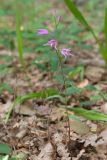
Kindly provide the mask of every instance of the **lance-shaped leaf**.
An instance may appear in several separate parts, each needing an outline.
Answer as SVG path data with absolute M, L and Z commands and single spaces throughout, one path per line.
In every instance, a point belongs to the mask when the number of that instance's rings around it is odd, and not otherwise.
M 105 10 L 105 16 L 104 25 L 104 29 L 105 37 L 106 49 L 107 47 L 107 7 Z
M 83 24 L 83 26 L 91 32 L 96 41 L 99 46 L 100 49 L 102 45 L 100 41 L 96 35 L 95 34 L 93 30 L 86 20 L 82 14 L 78 9 L 74 3 L 70 0 L 64 0 L 67 6 L 74 16 L 78 19 L 81 24 Z
M 89 110 L 78 107 L 73 107 L 75 108 L 68 108 L 68 110 L 72 111 L 79 116 L 81 116 L 87 119 L 97 121 L 107 121 L 107 115 L 101 113 L 94 110 Z

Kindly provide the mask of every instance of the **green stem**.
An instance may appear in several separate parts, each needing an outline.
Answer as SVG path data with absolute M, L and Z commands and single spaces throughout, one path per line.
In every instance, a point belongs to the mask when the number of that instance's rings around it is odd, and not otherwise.
M 58 49 L 56 52 L 59 59 L 59 63 L 61 70 L 61 76 L 62 74 L 64 84 L 63 85 L 65 93 L 66 91 L 66 80 L 63 70 L 62 60 L 59 54 L 59 53 Z M 68 130 L 69 128 L 68 135 L 70 141 L 70 127 L 69 116 L 67 108 L 67 101 L 66 92 L 65 94 L 65 106 L 67 118 L 68 124 Z

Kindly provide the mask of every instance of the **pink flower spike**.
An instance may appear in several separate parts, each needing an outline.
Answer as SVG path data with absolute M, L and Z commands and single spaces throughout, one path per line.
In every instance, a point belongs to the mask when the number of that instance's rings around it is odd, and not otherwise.
M 48 34 L 48 30 L 46 29 L 38 29 L 37 34 L 40 35 L 47 35 Z
M 57 50 L 57 48 L 58 42 L 54 39 L 49 40 L 45 45 L 44 43 L 44 46 L 48 46 L 52 47 L 52 48 Z
M 65 48 L 61 50 L 61 54 L 66 58 L 69 56 L 73 56 L 71 51 L 72 50 L 68 49 Z

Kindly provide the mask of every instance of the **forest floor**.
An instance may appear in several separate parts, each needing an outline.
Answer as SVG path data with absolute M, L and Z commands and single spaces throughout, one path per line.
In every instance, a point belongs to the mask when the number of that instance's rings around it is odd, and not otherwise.
M 88 120 L 81 118 L 81 121 L 73 119 L 70 120 L 70 141 L 69 138 L 68 125 L 65 119 L 66 116 L 64 108 L 61 107 L 62 103 L 58 100 L 53 100 L 49 101 L 40 99 L 36 99 L 32 100 L 28 100 L 24 103 L 20 105 L 15 106 L 12 114 L 10 119 L 6 125 L 2 120 L 0 123 L 0 142 L 5 143 L 9 145 L 13 148 L 13 155 L 20 155 L 24 157 L 23 159 L 38 160 L 36 159 L 45 160 L 58 160 L 62 159 L 66 160 L 70 159 L 77 160 L 107 160 L 107 149 L 106 151 L 107 143 L 107 124 L 102 122 L 96 122 Z M 28 75 L 33 86 L 29 86 L 28 80 L 26 78 L 26 73 L 20 70 L 20 66 L 15 59 L 8 67 L 12 68 L 12 66 L 17 67 L 13 69 L 10 74 L 2 77 L 2 83 L 4 80 L 11 85 L 14 90 L 14 94 L 11 94 L 7 91 L 3 91 L 2 96 L 1 94 L 0 111 L 2 116 L 9 108 L 13 103 L 15 95 L 22 95 L 26 93 L 40 91 L 45 88 L 57 86 L 50 79 L 49 73 L 44 72 L 40 72 L 38 69 L 28 68 Z M 85 64 L 85 76 L 83 81 L 78 84 L 79 87 L 83 87 L 88 84 L 92 84 L 97 87 L 98 87 L 101 92 L 106 91 L 107 87 L 106 78 L 106 72 L 105 68 L 99 65 L 102 60 L 95 64 L 93 55 L 89 57 L 85 55 L 90 62 L 87 63 L 89 64 Z M 84 106 L 90 109 L 95 109 L 99 110 L 104 113 L 107 113 L 107 103 L 104 99 L 100 99 L 97 103 L 91 104 Z M 91 94 L 96 94 L 96 90 L 90 93 L 89 91 L 82 94 L 81 97 L 84 101 L 88 100 Z M 78 103 L 73 96 L 70 95 L 68 105 L 72 106 L 76 106 Z M 27 56 L 26 60 L 28 64 L 33 56 Z M 81 59 L 86 63 L 84 59 L 81 53 Z M 71 65 L 73 64 L 75 57 L 71 61 Z M 75 113 L 71 112 L 69 113 L 73 115 Z M 0 60 L 0 64 L 4 62 Z M 78 58 L 76 57 L 75 64 Z
M 51 88 L 59 88 L 59 84 L 56 83 L 56 81 L 52 80 L 52 73 L 50 72 L 40 70 L 36 67 L 32 65 L 32 61 L 36 59 L 36 55 L 32 52 L 32 54 L 24 54 L 26 65 L 26 71 L 22 69 L 18 59 L 17 52 L 8 50 L 2 45 L 0 47 L 0 66 L 6 64 L 6 68 L 3 68 L 3 74 L 2 71 L 2 67 L 0 70 L 0 80 L 1 84 L 10 84 L 2 90 L 0 85 L 1 94 L 0 97 L 0 143 L 4 143 L 9 145 L 12 149 L 12 154 L 16 159 L 29 160 L 107 160 L 107 123 L 88 120 L 82 117 L 76 119 L 75 117 L 70 119 L 68 126 L 68 121 L 66 121 L 66 116 L 64 104 L 61 99 L 51 99 L 51 100 L 39 98 L 27 100 L 24 103 L 15 105 L 12 111 L 9 119 L 7 123 L 4 122 L 4 119 L 10 108 L 13 104 L 16 97 L 30 93 L 39 92 L 44 89 Z M 107 71 L 105 67 L 105 64 L 101 57 L 97 51 L 97 47 L 93 50 L 79 50 L 77 46 L 76 53 L 77 54 L 70 58 L 65 64 L 71 67 L 74 67 L 80 64 L 84 65 L 84 78 L 78 82 L 79 76 L 73 77 L 73 80 L 77 88 L 83 88 L 89 85 L 91 85 L 99 90 L 86 90 L 80 94 L 74 94 L 69 96 L 68 100 L 67 105 L 73 107 L 80 105 L 80 101 L 85 102 L 83 108 L 90 110 L 93 109 L 97 110 L 107 115 L 107 100 L 106 96 L 102 98 L 97 96 L 100 92 L 106 95 L 107 89 Z M 86 41 L 87 44 L 92 46 L 96 44 L 92 39 Z M 96 97 L 98 99 L 93 103 L 88 102 L 92 96 Z M 69 111 L 69 115 L 75 116 L 74 112 Z M 9 56 L 13 56 L 13 60 L 8 60 Z M 72 45 L 77 42 L 73 41 L 68 43 Z M 76 45 L 74 48 L 74 53 L 75 51 Z M 3 57 L 8 57 L 7 59 Z

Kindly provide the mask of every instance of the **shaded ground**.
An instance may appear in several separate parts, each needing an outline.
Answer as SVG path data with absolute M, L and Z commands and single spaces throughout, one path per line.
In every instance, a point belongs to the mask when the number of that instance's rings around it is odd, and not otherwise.
M 13 149 L 13 154 L 22 154 L 25 158 L 34 160 L 39 159 L 47 159 L 45 160 L 52 159 L 77 159 L 82 160 L 86 159 L 95 160 L 99 159 L 106 160 L 106 147 L 107 137 L 106 139 L 107 132 L 106 123 L 100 123 L 87 121 L 81 118 L 82 122 L 74 119 L 70 120 L 71 132 L 70 131 L 71 139 L 69 142 L 68 133 L 68 128 L 65 119 L 66 115 L 65 110 L 61 107 L 63 103 L 58 100 L 45 101 L 41 99 L 36 99 L 34 100 L 30 100 L 20 106 L 16 106 L 14 111 L 12 114 L 11 118 L 7 124 L 0 123 L 1 132 L 0 135 L 0 142 L 9 144 Z M 1 96 L 1 101 L 0 110 L 3 116 L 4 111 L 9 107 L 10 107 L 13 102 L 15 94 L 18 95 L 22 95 L 29 92 L 37 90 L 39 91 L 45 87 L 49 87 L 56 86 L 56 84 L 52 83 L 47 73 L 41 73 L 37 68 L 35 71 L 29 67 L 28 74 L 30 78 L 30 82 L 34 85 L 30 87 L 27 79 L 26 81 L 26 74 L 23 73 L 17 63 L 15 63 L 17 67 L 17 78 L 16 75 L 16 70 L 11 72 L 10 76 L 6 75 L 2 78 L 11 85 L 15 92 L 11 94 L 6 91 L 3 92 Z M 95 65 L 90 67 L 91 71 L 91 76 L 90 73 L 86 73 L 86 71 L 90 64 L 86 66 L 85 71 L 85 79 L 80 83 L 76 85 L 81 85 L 81 87 L 85 85 L 85 83 L 95 83 L 95 87 L 96 86 L 100 87 L 100 90 L 105 90 L 107 86 L 106 85 L 106 81 L 101 81 L 102 77 L 104 80 L 105 69 Z M 88 106 L 91 108 L 95 108 L 99 109 L 99 107 L 102 112 L 106 113 L 106 103 L 101 98 L 96 104 Z M 68 105 L 73 106 L 77 104 L 76 99 L 71 96 L 70 95 Z M 87 91 L 87 96 L 84 92 L 81 98 L 86 99 L 93 93 Z M 96 75 L 93 71 L 97 72 L 98 68 L 99 70 L 98 78 Z M 75 56 L 74 59 L 70 60 L 74 62 Z M 103 71 L 100 74 L 100 70 Z M 76 58 L 75 62 L 77 60 L 77 56 Z M 72 112 L 69 114 L 73 114 Z
M 41 71 L 36 67 L 31 65 L 33 60 L 38 56 L 34 54 L 25 55 L 25 60 L 27 68 L 27 74 L 22 70 L 19 63 L 17 59 L 17 53 L 13 51 L 7 51 L 4 46 L 1 45 L 0 54 L 1 58 L 0 60 L 0 64 L 6 64 L 6 72 L 0 75 L 0 79 L 2 83 L 6 83 L 10 85 L 14 92 L 7 91 L 7 89 L 2 91 L 0 99 L 0 113 L 1 117 L 0 124 L 0 143 L 5 143 L 11 146 L 13 150 L 13 155 L 22 157 L 22 159 L 35 160 L 101 160 L 107 160 L 107 124 L 104 122 L 93 122 L 80 117 L 80 121 L 74 118 L 70 120 L 70 141 L 68 134 L 68 125 L 66 121 L 66 117 L 63 100 L 62 102 L 61 99 L 48 100 L 38 99 L 29 100 L 22 104 L 15 107 L 7 124 L 2 121 L 2 118 L 4 118 L 5 114 L 13 103 L 16 97 L 20 95 L 20 96 L 28 93 L 40 91 L 47 88 L 58 88 L 61 86 L 55 82 L 57 81 L 51 79 L 52 77 L 52 73 L 45 71 Z M 79 40 L 75 41 L 69 41 L 69 45 L 74 45 L 75 56 L 68 60 L 66 64 L 73 67 L 78 65 L 82 63 L 85 69 L 83 81 L 79 82 L 79 77 L 77 76 L 73 78 L 75 85 L 79 88 L 83 88 L 86 86 L 91 84 L 99 89 L 99 92 L 106 93 L 107 87 L 107 73 L 104 67 L 104 62 L 98 54 L 96 54 L 96 47 L 93 51 L 87 50 L 81 51 L 79 48 Z M 83 92 L 79 94 L 72 95 L 68 97 L 68 105 L 73 106 L 80 105 L 80 101 L 84 102 L 89 101 L 90 97 L 99 95 L 95 90 L 91 91 L 89 90 Z M 107 113 L 107 107 L 106 98 L 98 98 L 97 96 L 97 100 L 93 103 L 86 104 L 82 107 L 90 109 L 96 109 L 103 113 Z M 84 41 L 89 45 L 94 45 L 95 41 L 89 39 Z M 2 57 L 5 56 L 15 55 L 13 59 L 9 61 Z M 80 32 L 80 38 L 83 38 L 82 34 L 85 34 Z M 71 115 L 74 115 L 73 111 L 68 113 Z M 65 24 L 68 25 L 70 21 L 68 17 L 68 22 Z M 62 9 L 62 4 L 58 6 Z M 56 6 L 56 2 L 52 5 Z M 39 42 L 36 44 L 38 48 Z M 37 52 L 43 52 L 42 50 Z M 66 38 L 69 40 L 69 37 Z M 50 23 L 49 26 L 51 28 Z

